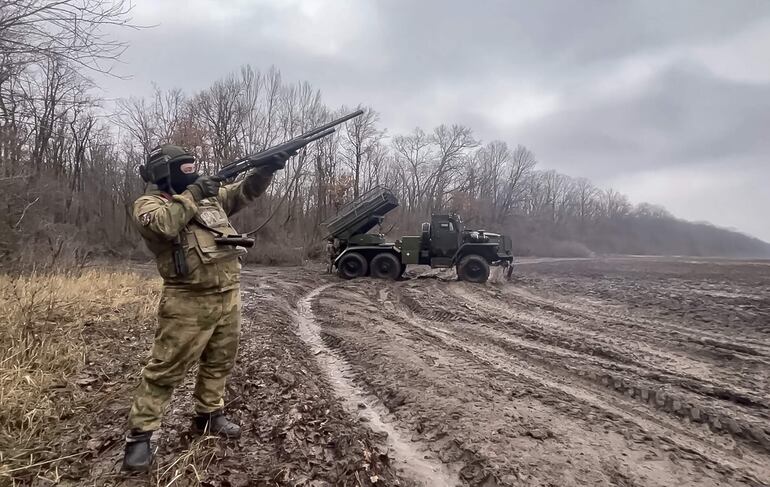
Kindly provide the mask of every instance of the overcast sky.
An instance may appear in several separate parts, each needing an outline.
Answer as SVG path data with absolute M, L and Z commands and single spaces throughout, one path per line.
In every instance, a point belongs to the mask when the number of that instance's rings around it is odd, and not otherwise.
M 131 44 L 120 70 L 132 80 L 103 80 L 107 97 L 149 94 L 153 81 L 163 88 L 201 89 L 245 63 L 264 70 L 274 64 L 288 81 L 305 80 L 321 90 L 329 106 L 368 104 L 380 112 L 383 125 L 390 134 L 406 133 L 418 125 L 427 130 L 443 122 L 469 125 L 481 140 L 501 139 L 513 146 L 523 143 L 535 153 L 541 168 L 552 168 L 575 177 L 588 177 L 601 187 L 612 187 L 629 195 L 633 202 L 647 201 L 663 205 L 680 217 L 735 228 L 770 242 L 770 0 L 617 1 L 613 0 L 552 1 L 258 0 L 135 0 L 134 22 L 159 25 L 150 29 L 119 34 Z

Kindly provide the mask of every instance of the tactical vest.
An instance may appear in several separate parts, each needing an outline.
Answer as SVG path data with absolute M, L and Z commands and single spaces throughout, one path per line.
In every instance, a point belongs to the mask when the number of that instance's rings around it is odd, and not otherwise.
M 185 229 L 189 238 L 193 238 L 196 243 L 195 248 L 202 262 L 206 264 L 244 255 L 247 251 L 243 248 L 230 245 L 218 245 L 213 238 L 221 236 L 234 236 L 239 235 L 232 226 L 224 210 L 216 198 L 202 199 L 198 204 L 198 211 L 191 222 Z
M 222 245 L 215 242 L 215 237 L 239 235 L 232 226 L 224 210 L 216 198 L 207 198 L 198 202 L 198 211 L 194 217 L 184 228 L 180 234 L 188 271 L 184 276 L 177 275 L 173 259 L 173 242 L 146 242 L 156 256 L 158 269 L 166 287 L 202 291 L 218 292 L 238 287 L 240 282 L 241 257 L 247 253 L 246 249 L 230 245 Z

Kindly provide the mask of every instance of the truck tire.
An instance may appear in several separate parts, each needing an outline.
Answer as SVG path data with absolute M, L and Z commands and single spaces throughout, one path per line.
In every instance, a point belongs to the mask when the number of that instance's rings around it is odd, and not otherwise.
M 460 280 L 476 283 L 485 283 L 488 279 L 490 272 L 490 268 L 488 262 L 481 255 L 471 254 L 462 257 L 457 266 L 457 273 Z
M 366 259 L 359 252 L 350 252 L 341 257 L 337 267 L 339 276 L 345 279 L 352 279 L 365 276 L 368 268 Z
M 370 271 L 372 276 L 377 278 L 394 280 L 398 279 L 401 274 L 402 265 L 397 256 L 389 252 L 383 252 L 374 256 L 370 263 Z

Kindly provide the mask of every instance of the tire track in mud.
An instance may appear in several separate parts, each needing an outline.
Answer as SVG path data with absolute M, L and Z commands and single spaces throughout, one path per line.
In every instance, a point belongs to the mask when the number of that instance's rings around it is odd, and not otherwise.
M 314 289 L 299 300 L 297 304 L 296 320 L 300 337 L 312 349 L 317 362 L 328 376 L 336 395 L 341 398 L 346 408 L 353 417 L 358 417 L 372 425 L 373 431 L 387 435 L 386 442 L 395 461 L 396 468 L 400 470 L 411 480 L 422 486 L 444 485 L 451 486 L 459 483 L 458 471 L 442 463 L 433 461 L 425 448 L 405 438 L 389 417 L 387 410 L 376 396 L 366 393 L 352 382 L 350 368 L 343 358 L 324 343 L 321 334 L 321 329 L 315 319 L 312 305 L 314 300 L 323 292 L 334 286 L 333 282 Z
M 617 463 L 616 455 L 621 451 L 626 460 L 621 463 L 624 477 L 655 485 L 670 485 L 670 480 L 679 478 L 685 485 L 700 477 L 699 485 L 721 485 L 723 476 L 750 485 L 761 485 L 748 463 L 717 460 L 723 452 L 697 445 L 668 428 L 649 421 L 635 408 L 599 400 L 602 394 L 579 385 L 564 385 L 551 375 L 487 344 L 479 344 L 471 331 L 464 333 L 448 328 L 447 322 L 411 317 L 388 301 L 387 294 L 398 289 L 383 285 L 373 288 L 367 297 L 372 304 L 357 302 L 362 284 L 357 289 L 345 287 L 337 296 L 327 298 L 324 307 L 331 322 L 369 320 L 368 326 L 328 330 L 335 337 L 334 346 L 354 364 L 361 379 L 387 401 L 387 396 L 394 394 L 389 384 L 398 384 L 399 389 L 390 407 L 404 418 L 419 418 L 414 426 L 420 429 L 426 413 L 438 419 L 437 431 L 421 432 L 429 437 L 436 435 L 464 443 L 501 469 L 501 474 L 524 473 L 519 479 L 535 480 L 536 485 L 565 469 L 562 458 L 564 451 L 571 452 L 569 472 L 581 471 L 588 484 L 608 485 L 606 478 L 616 475 L 610 472 L 600 475 L 604 466 Z M 660 452 L 676 452 L 677 461 L 668 461 L 665 454 L 651 462 L 644 450 Z M 472 417 L 464 416 L 456 401 L 449 400 L 455 393 L 472 411 Z M 439 364 L 426 368 L 420 359 L 438 357 Z M 502 476 L 499 486 L 518 483 Z M 500 463 L 501 452 L 514 454 Z M 456 421 L 442 424 L 446 413 Z M 379 345 L 372 345 L 373 339 L 384 342 L 386 337 L 393 339 Z M 351 309 L 335 314 L 346 302 Z M 374 338 L 366 332 L 369 328 L 377 328 Z M 368 314 L 372 310 L 379 310 L 376 320 Z M 704 476 L 695 472 L 704 469 L 713 473 Z M 681 474 L 679 464 L 689 465 Z M 415 397 L 415 390 L 425 391 Z
M 595 357 L 595 346 L 585 346 L 592 339 L 572 340 L 566 337 L 572 333 L 584 338 L 579 329 L 551 313 L 551 328 L 556 329 L 561 326 L 563 330 L 555 338 L 547 333 L 540 337 L 530 330 L 523 339 L 519 331 L 541 322 L 526 311 L 505 309 L 477 295 L 485 290 L 471 291 L 460 283 L 447 286 L 455 302 L 465 300 L 474 304 L 477 314 L 481 308 L 488 320 L 474 320 L 474 336 L 487 342 L 491 346 L 499 346 L 511 354 L 520 356 L 530 362 L 539 364 L 541 368 L 559 374 L 563 380 L 576 380 L 640 403 L 669 426 L 691 434 L 698 430 L 691 427 L 691 423 L 706 424 L 714 433 L 730 435 L 747 446 L 765 453 L 770 452 L 770 441 L 766 430 L 768 423 L 768 409 L 767 400 L 746 389 L 730 387 L 729 383 L 717 383 L 683 374 L 673 366 L 670 370 L 635 358 L 632 351 L 638 349 L 638 344 L 624 341 L 628 355 L 617 361 L 617 352 L 607 354 L 605 349 Z M 598 343 L 612 350 L 617 344 L 617 335 L 614 341 Z M 669 419 L 687 423 L 683 426 L 672 423 Z M 701 438 L 714 435 L 698 434 Z M 668 419 L 661 417 L 662 412 Z
M 635 325 L 658 335 L 671 329 L 674 340 L 697 345 L 705 337 L 707 341 L 713 340 L 715 347 L 755 354 L 754 346 L 759 347 L 765 357 L 770 357 L 770 283 L 766 278 L 766 262 L 756 263 L 740 261 L 718 262 L 713 260 L 687 261 L 679 259 L 596 259 L 592 262 L 572 262 L 557 266 L 542 261 L 543 266 L 527 269 L 521 280 L 541 295 L 530 294 L 530 298 L 547 300 L 560 299 L 569 296 L 578 300 L 586 295 L 600 298 L 599 302 L 605 305 L 614 303 L 615 314 L 625 318 L 628 308 L 648 311 L 646 319 L 637 319 Z M 563 310 L 572 306 L 569 301 L 560 301 L 559 305 Z
M 584 316 L 588 311 L 599 317 L 609 320 L 614 319 L 613 326 L 623 327 L 626 331 L 648 339 L 655 339 L 662 342 L 660 333 L 664 331 L 667 338 L 673 338 L 677 343 L 719 349 L 725 352 L 737 352 L 739 359 L 752 360 L 755 356 L 770 360 L 770 346 L 766 340 L 736 335 L 727 336 L 719 329 L 710 329 L 706 326 L 697 329 L 667 321 L 638 316 L 631 316 L 627 309 L 601 301 L 583 305 L 565 300 L 563 296 L 543 297 L 523 289 L 512 288 L 508 297 L 537 306 L 543 310 L 566 315 L 574 314 L 579 317 Z M 632 322 L 623 321 L 632 319 Z M 770 363 L 765 361 L 765 366 Z
M 647 301 L 622 303 L 597 297 L 562 296 L 544 280 L 534 289 L 527 280 L 514 284 L 477 286 L 428 278 L 393 283 L 367 279 L 338 283 L 331 292 L 318 291 L 301 305 L 312 317 L 318 339 L 342 361 L 344 378 L 381 408 L 376 412 L 397 424 L 402 437 L 415 439 L 442 462 L 460 466 L 462 484 L 491 486 L 524 485 L 766 485 L 770 476 L 768 398 L 767 371 L 763 372 L 767 344 L 743 335 L 741 324 L 718 331 L 708 329 L 700 341 L 696 320 L 675 321 L 655 316 Z M 603 283 L 601 275 L 577 275 L 589 284 Z M 732 333 L 736 333 L 735 347 L 729 348 Z M 700 280 L 688 284 L 697 289 Z
M 704 369 L 699 363 L 679 355 L 674 356 L 641 341 L 641 337 L 617 331 L 614 327 L 608 326 L 599 310 L 589 315 L 588 310 L 582 314 L 557 312 L 554 304 L 544 311 L 538 302 L 524 301 L 506 301 L 507 306 L 496 304 L 490 296 L 478 296 L 459 285 L 450 285 L 450 300 L 462 302 L 475 313 L 485 325 L 499 324 L 504 331 L 530 340 L 538 346 L 551 346 L 563 353 L 577 354 L 585 360 L 643 371 L 652 378 L 663 382 L 670 380 L 703 394 L 709 393 L 704 384 L 715 389 L 738 386 L 738 390 L 734 390 L 736 402 L 767 408 L 769 402 L 753 393 L 758 381 L 751 381 L 745 389 L 734 381 L 743 377 L 730 373 L 722 379 L 713 375 L 722 373 L 721 369 L 713 369 L 709 374 L 697 375 L 682 371 L 682 369 Z M 677 370 L 676 374 L 671 373 L 672 368 Z M 619 334 L 624 339 L 619 342 Z
M 655 323 L 629 313 L 621 315 L 606 311 L 610 307 L 599 303 L 589 309 L 568 302 L 564 299 L 546 301 L 524 290 L 512 289 L 505 297 L 513 296 L 520 299 L 508 300 L 509 307 L 500 306 L 493 297 L 464 293 L 460 286 L 450 287 L 455 297 L 459 294 L 473 303 L 493 312 L 504 320 L 527 321 L 551 329 L 561 337 L 567 333 L 579 336 L 582 340 L 597 341 L 601 352 L 615 350 L 611 360 L 633 363 L 650 362 L 646 366 L 664 371 L 674 366 L 680 375 L 683 368 L 702 375 L 686 375 L 690 379 L 724 386 L 747 380 L 750 390 L 762 384 L 761 377 L 745 377 L 747 372 L 764 372 L 770 363 L 765 364 L 753 358 L 731 356 L 732 359 L 752 362 L 759 370 L 753 370 L 744 363 L 739 375 L 724 367 L 724 356 L 720 362 L 710 357 L 704 360 L 698 355 L 699 350 L 672 348 L 671 340 L 667 340 L 669 324 L 660 322 Z M 697 342 L 702 347 L 712 342 L 707 338 Z M 637 352 L 637 356 L 629 356 L 629 346 Z M 697 357 L 683 356 L 686 352 L 695 353 Z M 623 351 L 618 351 L 619 338 L 623 347 Z M 696 343 L 694 339 L 687 343 Z
M 579 383 L 565 383 L 562 376 L 547 374 L 541 369 L 522 362 L 511 363 L 511 354 L 496 351 L 491 343 L 481 347 L 473 345 L 473 341 L 458 336 L 457 329 L 447 330 L 444 323 L 440 326 L 421 320 L 413 320 L 412 324 L 434 333 L 448 347 L 466 352 L 481 362 L 518 378 L 525 378 L 537 387 L 547 389 L 556 394 L 563 394 L 570 398 L 573 404 L 581 403 L 623 421 L 623 428 L 637 428 L 639 433 L 649 435 L 681 451 L 694 455 L 710 469 L 728 471 L 739 476 L 738 470 L 755 470 L 759 463 L 745 462 L 735 458 L 725 461 L 721 459 L 728 451 L 709 444 L 701 444 L 697 436 L 693 437 L 687 430 L 660 419 L 621 397 L 608 397 L 590 388 L 581 387 Z M 759 484 L 759 476 L 749 475 L 743 479 Z M 761 473 L 770 475 L 770 472 Z
M 710 347 L 734 351 L 744 350 L 745 354 L 732 354 L 728 357 L 765 369 L 770 366 L 770 361 L 766 360 L 764 348 L 751 349 L 738 344 L 727 343 L 731 339 L 723 335 L 695 336 L 692 330 L 670 323 L 665 323 L 619 311 L 612 312 L 614 307 L 602 302 L 595 302 L 590 306 L 571 303 L 565 299 L 546 299 L 523 289 L 507 288 L 505 293 L 498 296 L 462 294 L 462 286 L 455 285 L 449 287 L 456 296 L 460 290 L 461 297 L 492 311 L 506 319 L 519 318 L 535 322 L 541 326 L 560 329 L 567 325 L 571 332 L 589 340 L 601 340 L 601 351 L 614 349 L 618 334 L 622 334 L 624 338 L 634 338 L 638 341 L 625 340 L 624 346 L 631 345 L 637 348 L 642 356 L 658 360 L 671 360 L 671 354 L 664 354 L 661 349 L 675 353 L 681 351 L 671 346 L 678 344 L 694 345 L 701 349 Z M 705 366 L 703 362 L 689 357 L 682 357 L 680 353 L 676 358 L 688 362 L 675 365 L 700 370 Z M 715 371 L 719 374 L 722 363 L 708 356 L 705 365 L 717 365 Z M 622 361 L 627 351 L 609 358 Z M 700 352 L 689 347 L 684 347 L 685 351 Z M 700 376 L 697 380 L 708 380 L 708 376 Z M 495 301 L 507 303 L 508 307 L 502 306 Z M 729 375 L 730 382 L 735 379 L 736 375 Z M 719 358 L 724 361 L 725 355 L 720 354 Z M 763 342 L 763 347 L 769 349 Z
M 658 389 L 645 389 L 623 376 L 618 376 L 608 373 L 590 374 L 567 364 L 571 360 L 589 360 L 594 357 L 561 351 L 555 346 L 522 339 L 505 331 L 501 332 L 478 319 L 467 321 L 448 320 L 445 315 L 438 320 L 425 319 L 412 315 L 412 323 L 439 334 L 445 343 L 464 350 L 499 369 L 513 373 L 524 373 L 534 380 L 539 380 L 547 387 L 560 390 L 576 398 L 612 412 L 628 420 L 638 417 L 645 430 L 650 431 L 653 424 L 678 433 L 680 444 L 706 441 L 705 449 L 712 451 L 711 457 L 716 459 L 714 444 L 701 434 L 693 434 L 692 428 L 670 421 L 687 414 L 687 420 L 696 423 L 709 423 L 707 409 L 689 408 L 686 401 L 670 392 L 664 393 Z M 711 411 L 711 422 L 722 422 L 732 434 L 759 443 L 762 438 L 762 424 L 737 423 L 732 417 Z M 514 368 L 504 365 L 516 356 L 522 357 Z M 659 416 L 658 411 L 676 413 L 670 420 Z M 413 312 L 421 306 L 417 303 L 411 302 L 407 309 Z M 608 397 L 604 392 L 607 388 L 618 395 Z M 611 404 L 594 399 L 599 397 L 608 398 Z M 656 409 L 644 408 L 649 402 L 655 404 Z M 492 328 L 493 333 L 479 328 Z M 632 413 L 623 415 L 617 411 L 623 411 Z M 481 343 L 483 347 L 476 347 L 474 343 Z M 469 293 L 461 292 L 462 296 L 467 297 Z M 576 377 L 564 374 L 565 370 Z M 728 449 L 721 453 L 732 454 Z M 693 447 L 682 446 L 689 451 Z M 497 357 L 495 362 L 489 357 Z M 609 362 L 603 360 L 605 367 Z M 764 448 L 769 445 L 760 443 Z

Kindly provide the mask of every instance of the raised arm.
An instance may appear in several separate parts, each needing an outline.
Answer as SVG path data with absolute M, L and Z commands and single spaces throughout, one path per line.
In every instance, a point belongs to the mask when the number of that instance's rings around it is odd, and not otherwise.
M 261 167 L 252 171 L 242 180 L 236 183 L 225 185 L 220 188 L 218 197 L 221 204 L 228 216 L 240 211 L 255 199 L 263 194 L 271 182 L 275 168 Z
M 181 194 L 171 196 L 170 200 L 160 195 L 144 195 L 137 199 L 133 206 L 133 218 L 144 236 L 158 240 L 173 240 L 197 212 L 197 202 L 190 191 L 185 191 Z

